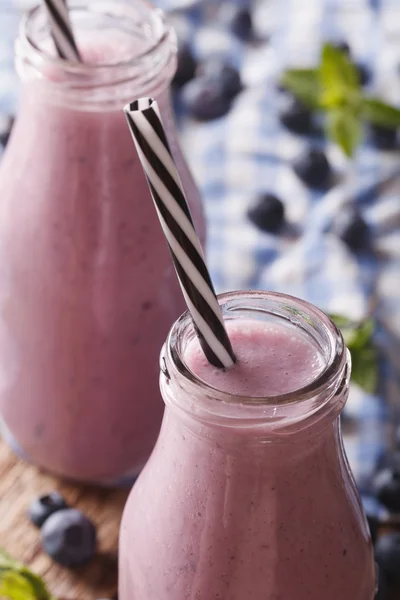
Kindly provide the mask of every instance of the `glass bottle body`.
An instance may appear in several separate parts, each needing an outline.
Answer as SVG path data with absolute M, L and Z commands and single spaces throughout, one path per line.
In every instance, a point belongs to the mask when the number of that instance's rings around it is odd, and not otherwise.
M 96 7 L 93 1 L 78 3 L 74 12 L 77 39 L 86 62 L 78 66 L 52 58 L 43 8 L 34 9 L 24 21 L 16 47 L 17 66 L 22 82 L 20 112 L 0 169 L 2 200 L 0 209 L 1 287 L 0 359 L 1 371 L 0 406 L 5 436 L 21 455 L 45 468 L 69 478 L 104 483 L 120 482 L 137 474 L 149 456 L 159 430 L 163 409 L 158 388 L 158 352 L 171 322 L 184 310 L 183 300 L 148 189 L 122 110 L 126 102 L 149 93 L 158 99 L 168 135 L 200 234 L 204 239 L 204 223 L 199 195 L 177 142 L 169 97 L 169 84 L 175 70 L 175 38 L 160 14 L 144 3 L 119 0 L 110 7 Z
M 343 449 L 339 423 L 339 414 L 347 398 L 350 367 L 347 354 L 337 333 L 321 344 L 336 344 L 334 360 L 308 389 L 269 398 L 245 398 L 217 390 L 196 379 L 184 365 L 188 350 L 188 323 L 181 320 L 172 330 L 162 355 L 162 364 L 166 366 L 161 377 L 161 389 L 167 406 L 160 435 L 152 456 L 132 490 L 126 506 L 121 526 L 119 595 L 122 600 L 202 600 L 217 599 L 291 600 L 372 600 L 375 592 L 375 569 L 367 525 Z M 310 318 L 309 306 L 276 294 L 246 294 L 225 294 L 222 299 L 226 321 L 242 319 L 256 318 L 259 329 L 260 313 L 274 323 L 281 318 L 280 343 L 285 346 L 285 355 L 295 359 L 291 341 L 292 329 L 286 331 L 286 320 L 293 320 L 287 305 L 303 311 Z M 240 335 L 233 346 L 238 349 Z M 320 318 L 314 311 L 311 318 Z

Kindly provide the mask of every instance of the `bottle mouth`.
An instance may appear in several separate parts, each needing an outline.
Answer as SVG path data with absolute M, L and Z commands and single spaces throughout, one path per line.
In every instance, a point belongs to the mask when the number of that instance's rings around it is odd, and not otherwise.
M 167 24 L 164 13 L 141 0 L 115 0 L 103 2 L 99 0 L 72 0 L 68 6 L 75 38 L 83 60 L 79 63 L 59 58 L 52 40 L 46 8 L 42 3 L 28 11 L 23 16 L 16 45 L 16 56 L 17 70 L 23 78 L 28 74 L 49 83 L 57 88 L 84 89 L 108 88 L 128 82 L 135 82 L 134 91 L 138 96 L 149 92 L 149 86 L 159 83 L 160 78 L 172 79 L 176 64 L 176 39 L 173 29 Z M 96 52 L 92 53 L 95 45 Z
M 277 325 L 289 325 L 311 341 L 317 348 L 322 358 L 322 367 L 316 375 L 307 385 L 289 392 L 267 396 L 243 396 L 225 392 L 198 378 L 187 365 L 185 359 L 185 350 L 196 335 L 189 312 L 184 313 L 172 327 L 161 355 L 161 369 L 168 380 L 177 380 L 181 382 L 180 386 L 193 398 L 206 398 L 214 404 L 218 402 L 227 405 L 238 405 L 249 408 L 248 416 L 255 416 L 250 407 L 268 408 L 268 414 L 276 413 L 277 418 L 280 410 L 285 411 L 285 407 L 310 401 L 311 410 L 341 391 L 349 378 L 348 355 L 341 333 L 328 316 L 320 310 L 307 302 L 287 295 L 270 292 L 254 291 L 223 293 L 218 297 L 224 319 L 255 319 L 268 320 Z

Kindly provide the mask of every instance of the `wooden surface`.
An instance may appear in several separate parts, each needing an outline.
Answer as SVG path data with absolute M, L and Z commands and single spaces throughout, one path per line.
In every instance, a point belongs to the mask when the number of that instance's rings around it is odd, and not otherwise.
M 13 456 L 4 443 L 0 439 L 0 545 L 17 559 L 24 562 L 37 573 L 43 576 L 52 594 L 59 598 L 70 600 L 95 600 L 99 598 L 113 598 L 117 589 L 117 548 L 119 524 L 123 508 L 128 492 L 93 488 L 62 483 L 55 478 L 41 473 L 35 468 L 19 461 Z M 98 554 L 91 564 L 86 567 L 71 571 L 56 565 L 41 551 L 39 530 L 31 525 L 26 515 L 26 509 L 32 499 L 57 488 L 72 506 L 80 509 L 93 519 L 98 529 Z

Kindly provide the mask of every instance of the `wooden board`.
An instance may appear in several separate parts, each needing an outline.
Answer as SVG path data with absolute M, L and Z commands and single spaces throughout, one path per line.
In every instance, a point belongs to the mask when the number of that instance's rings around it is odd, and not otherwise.
M 94 488 L 63 483 L 53 477 L 40 473 L 37 469 L 17 460 L 11 453 L 4 443 L 0 439 L 0 545 L 17 559 L 23 561 L 34 571 L 43 576 L 52 594 L 59 598 L 70 600 L 95 600 L 99 598 L 113 598 L 117 590 L 117 553 L 118 533 L 121 515 L 128 492 Z M 98 555 L 88 567 L 72 571 L 57 566 L 41 551 L 39 531 L 31 525 L 26 515 L 26 509 L 32 499 L 57 488 L 72 506 L 80 509 L 93 519 L 98 529 Z

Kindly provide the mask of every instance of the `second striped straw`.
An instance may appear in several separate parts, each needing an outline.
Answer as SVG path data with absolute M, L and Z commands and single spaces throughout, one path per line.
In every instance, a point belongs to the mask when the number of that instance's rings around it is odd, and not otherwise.
M 73 33 L 72 27 L 66 0 L 44 0 L 44 3 L 47 9 L 52 37 L 60 58 L 74 62 L 81 62 L 81 58 L 77 46 Z
M 230 341 L 225 328 L 220 308 L 206 264 L 200 242 L 195 229 L 177 169 L 174 162 L 164 130 L 156 100 L 149 98 L 143 98 L 127 105 L 124 109 L 133 139 L 139 155 L 162 228 L 166 238 L 186 303 L 190 312 L 203 350 L 208 361 L 219 368 L 229 368 L 234 364 L 235 358 Z

